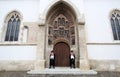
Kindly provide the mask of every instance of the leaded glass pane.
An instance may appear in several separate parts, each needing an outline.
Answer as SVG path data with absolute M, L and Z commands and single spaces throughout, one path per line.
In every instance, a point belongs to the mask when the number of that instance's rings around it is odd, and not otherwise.
M 9 41 L 9 39 L 11 31 L 12 23 L 11 18 L 8 22 L 6 35 L 5 40 L 5 41 Z
M 111 20 L 111 24 L 114 38 L 114 40 L 120 40 L 120 19 L 119 21 L 120 17 L 120 12 L 117 10 L 115 10 L 112 15 Z
M 14 40 L 14 41 L 18 41 L 19 31 L 20 25 L 20 21 L 19 19 L 16 23 L 15 35 Z
M 117 35 L 116 31 L 115 24 L 113 19 L 111 19 L 111 24 L 113 33 L 114 39 L 115 40 L 117 40 Z
M 14 39 L 14 33 L 16 22 L 15 18 L 12 23 L 11 33 L 10 36 L 10 40 L 8 41 L 13 41 Z
M 117 29 L 117 36 L 120 41 L 120 35 L 119 37 L 120 33 L 120 27 L 118 19 L 116 17 L 115 21 Z

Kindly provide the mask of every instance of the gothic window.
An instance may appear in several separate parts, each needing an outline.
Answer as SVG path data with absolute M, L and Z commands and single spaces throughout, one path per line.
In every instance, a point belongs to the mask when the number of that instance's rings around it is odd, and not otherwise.
M 12 15 L 8 21 L 7 24 L 7 28 L 5 37 L 5 41 L 18 41 L 19 34 L 19 30 L 21 21 L 19 16 L 14 12 L 14 14 L 12 14 Z
M 111 19 L 110 19 L 113 33 L 114 40 L 120 40 L 120 11 L 116 10 L 114 10 L 111 16 Z

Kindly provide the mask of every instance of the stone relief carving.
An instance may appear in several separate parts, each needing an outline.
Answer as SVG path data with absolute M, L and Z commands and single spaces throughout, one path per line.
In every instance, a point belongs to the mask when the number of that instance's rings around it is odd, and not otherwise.
M 73 23 L 69 20 L 71 19 L 68 19 L 69 17 L 65 15 L 61 14 L 60 14 L 54 18 L 53 22 L 49 22 L 52 23 L 49 25 L 52 25 L 47 28 L 49 28 L 48 35 L 49 33 L 48 39 L 48 43 L 50 46 L 53 42 L 54 41 L 60 38 L 66 39 L 66 40 L 70 42 L 71 45 L 75 45 L 75 33 L 74 26 L 70 23 Z

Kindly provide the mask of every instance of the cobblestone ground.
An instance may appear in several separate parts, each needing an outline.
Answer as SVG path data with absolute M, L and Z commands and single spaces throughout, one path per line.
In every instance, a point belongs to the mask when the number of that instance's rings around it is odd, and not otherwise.
M 27 75 L 26 71 L 0 71 L 0 77 L 30 77 Z M 119 72 L 118 71 L 116 72 L 116 71 L 98 71 L 97 77 L 120 77 L 120 71 Z M 71 76 L 70 75 L 61 75 L 61 76 L 59 75 L 60 76 L 54 75 L 54 77 L 94 77 L 94 76 L 74 76 L 74 75 Z M 34 75 L 32 77 L 44 77 L 44 76 L 39 76 L 39 75 L 35 76 Z M 51 74 L 49 77 L 53 77 Z M 31 77 L 31 76 L 30 76 Z M 48 76 L 47 77 L 48 77 Z

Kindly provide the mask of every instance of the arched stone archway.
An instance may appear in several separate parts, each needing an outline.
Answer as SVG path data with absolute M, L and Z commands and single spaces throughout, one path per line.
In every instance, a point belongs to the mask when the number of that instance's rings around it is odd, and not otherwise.
M 50 10 L 47 16 L 46 27 L 46 49 L 45 47 L 46 51 L 45 49 L 46 53 L 45 51 L 46 67 L 50 66 L 49 65 L 49 57 L 46 55 L 49 55 L 50 51 L 54 49 L 54 44 L 55 44 L 60 41 L 65 43 L 69 44 L 69 46 L 68 50 L 73 50 L 76 55 L 76 67 L 80 66 L 79 65 L 78 62 L 79 64 L 79 57 L 78 42 L 78 35 L 77 37 L 78 33 L 76 23 L 77 23 L 76 20 L 76 16 L 73 10 L 67 5 L 62 2 L 60 2 Z M 58 66 L 67 66 L 69 65 L 69 61 L 68 64 L 64 65 L 59 65 L 58 63 Z M 64 44 L 60 44 L 62 48 L 64 45 Z

